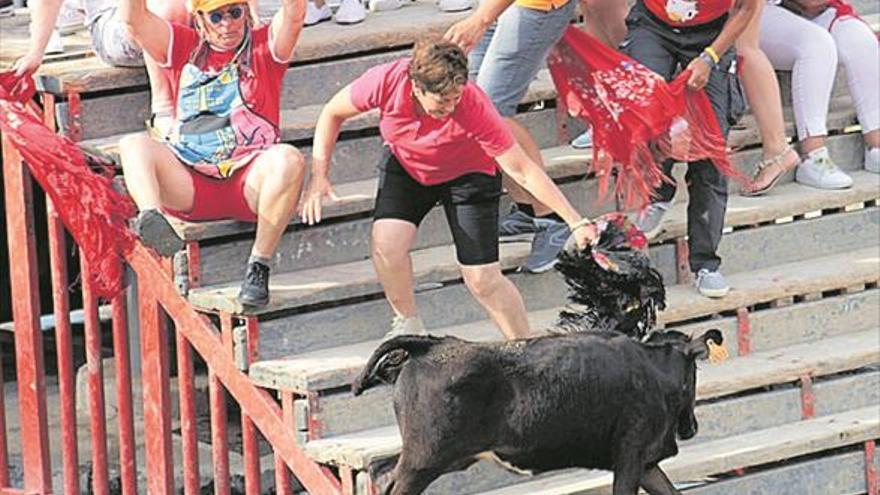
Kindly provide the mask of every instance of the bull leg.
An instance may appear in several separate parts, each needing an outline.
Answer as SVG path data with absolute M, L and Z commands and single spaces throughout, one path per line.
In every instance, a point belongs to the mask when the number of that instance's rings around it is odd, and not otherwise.
M 644 468 L 642 461 L 634 455 L 629 455 L 619 456 L 615 464 L 613 484 L 613 495 L 637 495 Z
M 429 469 L 396 469 L 391 483 L 386 488 L 382 495 L 419 495 L 443 472 L 434 468 Z
M 654 465 L 646 470 L 640 481 L 640 485 L 651 495 L 681 495 L 681 493 L 670 481 L 666 475 L 658 465 Z

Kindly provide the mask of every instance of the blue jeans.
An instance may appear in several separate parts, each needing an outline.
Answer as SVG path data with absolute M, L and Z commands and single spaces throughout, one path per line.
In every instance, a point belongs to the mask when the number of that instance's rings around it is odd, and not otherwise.
M 512 5 L 500 16 L 496 23 L 488 28 L 483 38 L 469 56 L 470 78 L 476 80 L 477 85 L 486 92 L 502 116 L 509 117 L 515 115 L 517 106 L 525 94 L 529 85 L 543 65 L 550 50 L 559 40 L 573 17 L 576 1 L 570 0 L 564 6 L 546 12 Z

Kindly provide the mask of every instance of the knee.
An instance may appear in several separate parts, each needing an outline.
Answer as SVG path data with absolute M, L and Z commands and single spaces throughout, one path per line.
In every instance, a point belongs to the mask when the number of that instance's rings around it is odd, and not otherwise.
M 497 264 L 478 268 L 470 267 L 463 269 L 463 276 L 465 283 L 468 288 L 477 299 L 482 299 L 490 297 L 497 291 L 505 279 Z
M 387 239 L 383 237 L 373 235 L 371 245 L 371 253 L 374 263 L 380 264 L 384 266 L 397 266 L 406 259 L 409 253 L 400 243 L 393 239 Z
M 274 146 L 267 151 L 270 155 L 269 160 L 271 171 L 268 177 L 272 180 L 277 181 L 287 186 L 292 186 L 302 183 L 305 173 L 305 160 L 301 152 L 293 146 L 286 144 L 279 144 Z
M 824 65 L 830 65 L 836 68 L 838 57 L 838 53 L 836 43 L 832 35 L 826 30 L 816 26 L 816 29 L 812 29 L 811 35 L 805 39 L 805 43 L 800 46 L 800 57 L 808 57 L 813 60 L 820 62 Z
M 119 140 L 119 151 L 122 166 L 124 170 L 131 167 L 136 163 L 139 167 L 153 162 L 149 159 L 153 154 L 153 150 L 156 143 L 150 136 L 145 133 L 128 134 Z M 135 157 L 146 158 L 138 160 L 131 160 Z

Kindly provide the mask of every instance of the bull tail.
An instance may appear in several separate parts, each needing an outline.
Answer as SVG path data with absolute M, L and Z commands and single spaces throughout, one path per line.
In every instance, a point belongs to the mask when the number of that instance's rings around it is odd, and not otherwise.
M 394 384 L 403 365 L 410 357 L 422 355 L 444 339 L 438 337 L 417 335 L 403 335 L 384 342 L 376 349 L 361 372 L 352 384 L 352 392 L 356 397 L 366 390 L 380 383 Z

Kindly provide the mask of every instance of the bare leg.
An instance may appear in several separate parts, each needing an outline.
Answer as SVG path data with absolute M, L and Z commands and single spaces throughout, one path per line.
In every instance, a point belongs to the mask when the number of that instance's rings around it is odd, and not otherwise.
M 666 475 L 656 464 L 645 471 L 640 481 L 640 485 L 651 495 L 680 495 L 680 491 L 675 488 Z
M 251 210 L 257 213 L 258 218 L 256 236 L 251 255 L 268 258 L 273 255 L 282 236 L 292 217 L 295 213 L 305 173 L 305 163 L 302 154 L 293 146 L 286 144 L 277 144 L 262 153 L 255 160 L 245 182 L 245 198 Z
M 126 136 L 120 140 L 120 152 L 125 182 L 129 193 L 141 211 L 149 209 L 158 209 L 165 207 L 181 211 L 190 211 L 193 205 L 194 191 L 191 176 L 186 168 L 166 146 L 143 133 Z
M 498 262 L 483 265 L 463 266 L 461 268 L 464 280 L 468 288 L 477 300 L 485 309 L 507 339 L 526 338 L 533 336 L 528 323 L 527 312 L 521 294 L 510 280 L 502 274 L 499 263 Z
M 762 139 L 763 159 L 767 165 L 754 179 L 753 189 L 758 190 L 767 188 L 778 176 L 797 165 L 799 156 L 793 150 L 783 156 L 788 147 L 784 129 L 784 120 L 779 85 L 773 67 L 765 54 L 759 47 L 760 23 L 760 13 L 736 42 L 736 49 L 744 60 L 741 70 L 741 79 L 752 111 L 755 116 Z M 763 2 L 758 7 L 763 10 Z
M 820 136 L 811 136 L 804 139 L 800 142 L 800 146 L 802 154 L 807 154 L 815 150 L 826 146 L 826 142 L 827 136 L 822 135 Z
M 418 312 L 415 300 L 413 281 L 413 269 L 410 251 L 415 241 L 417 230 L 417 226 L 407 221 L 394 219 L 381 219 L 373 222 L 372 233 L 372 260 L 379 280 L 383 287 L 387 299 L 393 310 L 397 315 L 405 318 L 415 316 Z
M 876 129 L 865 134 L 864 135 L 865 144 L 871 148 L 880 148 L 880 129 Z

